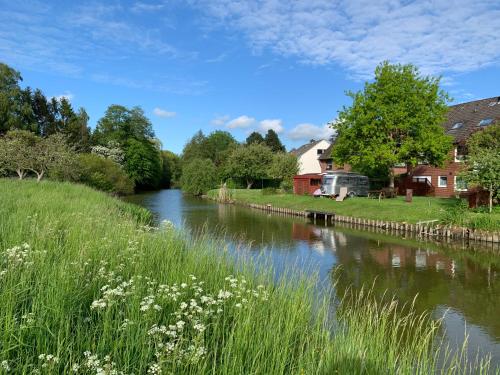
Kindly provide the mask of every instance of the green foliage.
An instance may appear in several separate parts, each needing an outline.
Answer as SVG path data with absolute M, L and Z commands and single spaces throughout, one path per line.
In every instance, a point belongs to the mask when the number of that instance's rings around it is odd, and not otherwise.
M 210 159 L 214 163 L 217 168 L 221 167 L 227 160 L 228 156 L 232 149 L 236 148 L 238 143 L 234 138 L 229 132 L 217 130 L 208 135 L 202 144 L 206 157 Z
M 184 166 L 182 171 L 181 184 L 183 190 L 194 195 L 201 195 L 216 187 L 218 183 L 216 173 L 217 173 L 215 165 L 210 159 L 193 159 Z
M 158 188 L 160 183 L 162 170 L 160 156 L 160 152 L 157 148 L 154 143 L 149 140 L 140 141 L 131 137 L 128 141 L 125 147 L 125 163 L 124 168 L 128 175 L 135 183 L 138 188 Z
M 492 212 L 493 200 L 494 197 L 499 196 L 500 191 L 500 124 L 497 123 L 475 133 L 471 136 L 467 143 L 469 153 L 465 165 L 465 169 L 462 174 L 465 180 L 471 185 L 476 185 L 486 189 L 489 193 L 489 211 Z
M 0 270 L 1 274 L 0 317 L 3 350 L 0 359 L 3 371 L 7 365 L 12 373 L 70 374 L 79 365 L 79 373 L 109 373 L 146 374 L 157 365 L 163 374 L 376 374 L 431 374 L 440 372 L 438 357 L 446 357 L 440 344 L 432 345 L 439 325 L 412 311 L 405 313 L 395 308 L 398 302 L 378 303 L 368 292 L 359 297 L 348 295 L 337 307 L 340 324 L 333 326 L 327 324 L 332 307 L 316 299 L 315 280 L 300 277 L 286 278 L 275 283 L 272 271 L 261 268 L 257 271 L 250 258 L 235 265 L 234 258 L 223 253 L 224 244 L 181 234 L 167 227 L 157 230 L 143 224 L 151 218 L 147 211 L 82 186 L 49 182 L 37 184 L 27 181 L 0 180 Z M 176 340 L 156 328 L 175 326 L 177 313 L 183 301 L 190 312 L 181 316 L 186 323 Z M 447 373 L 466 373 L 460 358 L 448 358 L 451 370 Z M 182 351 L 190 346 L 201 349 L 200 355 L 183 356 Z M 200 332 L 195 329 L 191 314 L 201 322 Z M 174 344 L 174 350 L 166 356 L 167 344 Z M 47 354 L 55 356 L 57 360 L 47 360 Z M 471 372 L 480 373 L 479 367 L 472 367 Z M 219 308 L 223 311 L 217 314 L 209 313 Z M 224 294 L 218 299 L 219 291 L 231 291 Z
M 99 190 L 119 195 L 123 195 L 132 194 L 134 191 L 134 182 L 129 178 L 120 165 L 110 159 L 105 158 L 96 154 L 80 154 L 78 157 L 78 164 L 79 176 L 78 181 L 89 186 Z
M 245 144 L 248 145 L 256 143 L 264 143 L 265 141 L 263 136 L 258 132 L 253 131 L 247 138 L 246 137 Z
M 117 142 L 124 148 L 130 139 L 141 141 L 147 141 L 154 137 L 154 134 L 151 123 L 140 107 L 134 107 L 130 109 L 120 105 L 110 105 L 106 111 L 104 116 L 97 123 L 93 136 L 94 143 L 104 145 L 111 141 Z
M 29 171 L 36 174 L 38 182 L 42 179 L 46 173 L 52 170 L 57 170 L 62 174 L 70 174 L 74 166 L 73 162 L 74 156 L 72 149 L 68 147 L 65 137 L 61 134 L 55 134 L 45 138 L 40 138 L 33 133 L 25 130 L 14 130 L 8 132 L 0 141 L 0 164 L 2 168 L 9 171 L 16 172 L 19 178 L 23 179 Z
M 339 121 L 333 125 L 338 134 L 333 153 L 334 162 L 341 164 L 351 164 L 355 170 L 383 170 L 387 176 L 391 167 L 399 163 L 414 166 L 423 160 L 432 165 L 440 166 L 444 163 L 452 146 L 451 138 L 445 135 L 441 124 L 445 119 L 448 95 L 439 88 L 439 79 L 422 76 L 414 65 L 394 65 L 384 62 L 375 69 L 375 81 L 365 84 L 363 91 L 348 94 L 353 100 L 352 106 L 343 109 L 339 114 Z
M 265 145 L 266 145 L 274 152 L 286 152 L 285 148 L 281 142 L 278 135 L 274 130 L 270 129 L 269 129 L 266 134 L 264 140 Z
M 298 160 L 296 156 L 289 153 L 279 152 L 275 154 L 274 153 L 272 162 L 269 168 L 269 176 L 272 178 L 281 180 L 286 181 L 293 181 L 293 177 L 298 174 L 299 168 Z
M 268 147 L 262 144 L 251 144 L 246 146 L 241 146 L 233 150 L 229 157 L 226 169 L 226 173 L 233 178 L 241 179 L 245 181 L 248 189 L 252 187 L 253 184 L 256 180 L 269 178 L 269 167 L 273 160 L 273 153 Z
M 179 156 L 174 153 L 170 151 L 161 151 L 162 167 L 162 171 L 161 186 L 167 188 L 178 185 L 180 183 L 180 179 L 182 172 L 181 160 Z

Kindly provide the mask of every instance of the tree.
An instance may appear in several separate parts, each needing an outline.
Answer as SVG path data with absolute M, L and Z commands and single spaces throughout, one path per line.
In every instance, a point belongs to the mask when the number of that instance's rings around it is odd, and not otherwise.
M 142 142 L 132 138 L 127 143 L 125 151 L 125 164 L 124 168 L 128 175 L 135 183 L 138 188 L 155 188 L 159 187 L 161 176 L 161 166 L 160 153 L 156 146 L 153 142 L 149 141 Z
M 267 146 L 274 152 L 285 152 L 286 150 L 282 143 L 281 142 L 278 135 L 274 130 L 270 129 L 269 129 L 265 136 L 264 141 Z
M 105 145 L 110 141 L 114 141 L 123 146 L 127 145 L 128 140 L 133 139 L 143 141 L 154 138 L 154 134 L 151 123 L 140 107 L 134 107 L 130 109 L 120 105 L 110 105 L 106 111 L 104 116 L 97 123 L 93 136 L 95 144 Z
M 183 164 L 186 164 L 192 160 L 197 159 L 201 159 L 208 158 L 208 154 L 204 148 L 205 140 L 206 142 L 206 137 L 200 129 L 188 142 L 187 142 L 183 149 L 182 156 L 181 156 Z
M 288 187 L 293 186 L 293 177 L 298 174 L 299 168 L 298 158 L 294 155 L 289 153 L 280 152 L 275 154 L 274 154 L 272 162 L 269 171 L 269 177 L 276 179 L 281 180 L 282 186 Z
M 268 147 L 262 144 L 251 144 L 246 146 L 242 146 L 234 149 L 229 157 L 226 172 L 231 178 L 236 178 L 243 179 L 247 185 L 247 189 L 250 189 L 256 180 L 270 177 L 269 176 L 269 167 L 273 159 L 273 153 Z
M 23 179 L 32 167 L 35 156 L 35 146 L 39 143 L 41 139 L 31 132 L 24 130 L 10 130 L 4 137 L 0 138 L 0 164 L 3 169 L 17 173 L 19 179 Z
M 162 167 L 162 171 L 161 186 L 169 188 L 179 183 L 181 175 L 182 170 L 180 157 L 174 153 L 170 151 L 161 151 Z
M 34 145 L 33 156 L 30 168 L 29 169 L 37 175 L 37 181 L 39 182 L 44 176 L 48 172 L 52 170 L 57 170 L 66 175 L 71 174 L 73 168 L 75 168 L 74 161 L 75 156 L 72 148 L 68 146 L 67 139 L 63 134 L 55 134 L 45 138 L 40 138 L 38 142 Z M 66 169 L 70 169 L 69 171 L 63 171 Z
M 337 164 L 349 164 L 358 170 L 384 170 L 390 177 L 390 185 L 394 187 L 394 177 L 390 169 L 396 164 L 403 163 L 411 167 L 422 161 L 440 167 L 445 161 L 452 146 L 451 137 L 446 136 L 441 125 L 446 117 L 448 95 L 439 88 L 439 78 L 425 77 L 420 74 L 417 68 L 412 65 L 394 65 L 384 62 L 376 68 L 374 82 L 365 83 L 363 91 L 348 94 L 353 100 L 352 106 L 343 109 L 339 114 L 339 121 L 332 125 L 336 130 L 338 135 L 332 155 Z
M 114 141 L 110 141 L 106 146 L 99 145 L 91 147 L 91 153 L 111 160 L 120 165 L 123 165 L 124 161 L 124 153 L 121 147 L 118 143 Z
M 208 158 L 212 160 L 216 167 L 220 167 L 227 159 L 229 152 L 237 146 L 237 142 L 234 138 L 229 132 L 217 130 L 213 132 L 206 137 L 201 144 L 203 148 L 204 152 Z
M 247 146 L 248 145 L 256 143 L 264 143 L 265 141 L 263 136 L 258 132 L 253 131 L 248 137 L 247 137 L 245 142 Z
M 468 155 L 462 175 L 469 184 L 481 186 L 489 191 L 489 212 L 492 212 L 493 198 L 499 194 L 500 186 L 500 123 L 497 123 L 475 133 L 471 136 L 467 143 Z
M 210 159 L 191 159 L 183 168 L 181 180 L 182 188 L 185 191 L 194 195 L 201 195 L 214 188 L 217 186 L 216 167 Z

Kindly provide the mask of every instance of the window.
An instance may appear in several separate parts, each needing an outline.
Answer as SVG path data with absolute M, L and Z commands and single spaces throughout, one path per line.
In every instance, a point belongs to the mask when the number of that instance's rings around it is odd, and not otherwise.
M 323 149 L 317 149 L 317 155 L 322 155 L 324 151 Z
M 328 161 L 326 166 L 326 170 L 332 170 L 333 168 L 333 163 L 332 161 Z
M 457 191 L 467 191 L 467 184 L 465 180 L 462 177 L 456 176 L 454 178 L 454 190 Z
M 458 145 L 455 149 L 454 152 L 454 158 L 455 162 L 462 162 L 466 159 L 465 158 L 467 151 L 465 147 L 463 146 Z
M 462 122 L 458 122 L 454 124 L 450 130 L 456 130 L 462 127 L 463 127 L 464 124 Z
M 438 187 L 444 188 L 447 187 L 447 178 L 448 180 L 447 176 L 439 176 L 438 179 Z
M 412 179 L 413 182 L 422 183 L 426 183 L 427 181 L 430 186 L 431 182 L 431 176 L 413 176 Z
M 484 126 L 490 125 L 493 121 L 493 119 L 491 118 L 485 118 L 487 119 L 482 119 L 478 124 L 479 127 Z

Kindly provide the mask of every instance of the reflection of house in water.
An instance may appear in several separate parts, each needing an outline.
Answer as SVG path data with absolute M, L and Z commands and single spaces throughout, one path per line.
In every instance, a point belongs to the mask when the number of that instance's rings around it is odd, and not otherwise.
M 336 252 L 337 248 L 347 246 L 347 239 L 344 233 L 337 231 L 332 228 L 323 228 L 303 223 L 294 222 L 292 228 L 292 237 L 294 240 L 307 241 L 312 249 L 322 254 L 326 251 Z
M 378 264 L 383 266 L 386 268 L 390 267 L 397 268 L 414 268 L 417 270 L 427 270 L 434 269 L 437 271 L 443 271 L 446 275 L 454 276 L 456 271 L 456 264 L 454 260 L 446 256 L 430 250 L 423 250 L 419 249 L 415 250 L 405 247 L 397 245 L 387 245 L 382 249 L 372 249 L 369 251 L 370 255 Z

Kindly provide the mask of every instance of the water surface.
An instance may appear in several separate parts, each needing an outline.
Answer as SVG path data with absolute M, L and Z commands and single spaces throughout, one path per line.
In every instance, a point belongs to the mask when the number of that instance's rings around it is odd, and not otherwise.
M 386 291 L 396 296 L 402 302 L 410 302 L 418 295 L 415 308 L 432 312 L 437 318 L 445 314 L 444 323 L 447 338 L 453 346 L 461 346 L 466 331 L 469 336 L 470 352 L 491 353 L 493 363 L 500 366 L 500 253 L 485 249 L 468 249 L 462 244 L 439 244 L 395 237 L 337 225 L 333 226 L 314 225 L 306 219 L 280 216 L 238 206 L 221 204 L 184 195 L 178 190 L 164 190 L 131 196 L 127 200 L 141 205 L 152 211 L 158 220 L 170 220 L 177 227 L 193 231 L 206 230 L 218 236 L 223 231 L 229 248 L 234 250 L 241 243 L 248 244 L 247 248 L 251 255 L 265 253 L 270 259 L 277 274 L 290 267 L 306 272 L 317 272 L 323 287 L 336 285 L 335 293 L 340 296 L 347 287 L 360 288 L 364 285 L 372 285 L 376 278 L 374 292 L 381 295 Z M 341 272 L 334 271 L 341 266 Z

